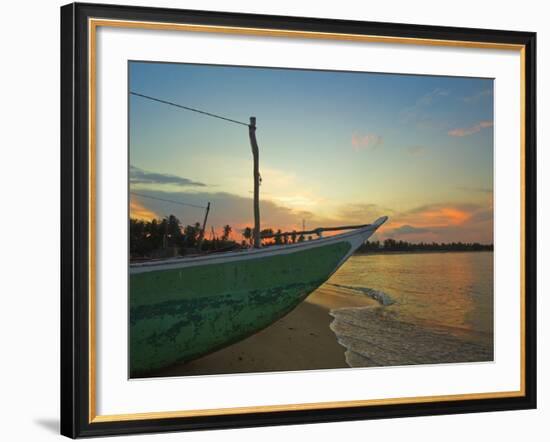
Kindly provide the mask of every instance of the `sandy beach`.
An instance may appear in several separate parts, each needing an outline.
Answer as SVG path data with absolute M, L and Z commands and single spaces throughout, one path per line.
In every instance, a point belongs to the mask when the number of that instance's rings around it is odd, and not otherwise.
M 379 304 L 365 296 L 344 296 L 326 284 L 312 294 L 289 314 L 265 329 L 242 341 L 188 363 L 177 364 L 150 374 L 156 377 L 257 372 L 286 371 L 313 369 L 343 368 L 348 367 L 345 356 L 346 349 L 337 342 L 336 336 L 329 326 L 333 319 L 329 313 L 331 309 L 360 306 L 374 306 Z

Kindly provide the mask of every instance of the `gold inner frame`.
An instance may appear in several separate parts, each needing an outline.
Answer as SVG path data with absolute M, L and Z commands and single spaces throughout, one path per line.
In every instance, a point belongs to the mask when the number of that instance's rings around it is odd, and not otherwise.
M 89 406 L 88 419 L 90 423 L 186 417 L 247 414 L 245 413 L 311 410 L 397 404 L 406 404 L 449 401 L 508 398 L 525 396 L 525 188 L 525 109 L 526 105 L 525 74 L 525 46 L 518 44 L 431 39 L 348 34 L 221 26 L 133 21 L 89 18 L 88 22 L 89 48 L 89 76 L 88 80 L 89 90 L 89 267 Z M 107 27 L 178 31 L 263 36 L 300 38 L 415 45 L 491 49 L 518 51 L 520 55 L 520 157 L 521 177 L 520 190 L 521 196 L 520 271 L 520 389 L 515 391 L 459 394 L 345 401 L 238 407 L 231 408 L 205 409 L 102 415 L 96 415 L 96 287 L 95 283 L 96 267 L 96 191 L 96 42 L 97 30 L 99 26 Z

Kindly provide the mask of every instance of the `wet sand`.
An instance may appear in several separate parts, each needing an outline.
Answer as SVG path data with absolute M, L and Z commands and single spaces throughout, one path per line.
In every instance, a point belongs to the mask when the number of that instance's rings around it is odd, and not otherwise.
M 346 349 L 338 343 L 335 335 L 329 326 L 333 319 L 330 315 L 330 309 L 354 306 L 376 306 L 376 302 L 364 296 L 345 296 L 325 285 L 312 294 L 289 314 L 265 329 L 242 341 L 188 363 L 177 364 L 149 375 L 154 377 L 260 372 L 339 368 L 348 367 L 345 355 Z

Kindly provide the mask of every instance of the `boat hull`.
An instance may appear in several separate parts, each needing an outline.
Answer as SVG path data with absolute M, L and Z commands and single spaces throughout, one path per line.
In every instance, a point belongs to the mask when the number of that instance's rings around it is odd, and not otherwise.
M 165 265 L 138 267 L 130 271 L 130 373 L 133 378 L 180 361 L 188 361 L 238 341 L 266 327 L 291 311 L 313 291 L 326 281 L 330 276 L 372 232 L 365 232 L 359 237 L 312 241 L 302 247 L 284 246 L 279 250 L 233 254 L 227 258 L 198 259 L 194 262 L 174 261 Z

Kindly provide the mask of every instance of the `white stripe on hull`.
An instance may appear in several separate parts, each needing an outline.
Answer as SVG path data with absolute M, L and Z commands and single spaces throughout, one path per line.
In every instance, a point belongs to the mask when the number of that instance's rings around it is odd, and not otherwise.
M 140 263 L 132 263 L 130 266 L 130 274 L 137 274 L 146 272 L 177 269 L 203 265 L 210 265 L 236 261 L 268 257 L 276 255 L 284 255 L 300 251 L 324 246 L 344 241 L 349 242 L 351 246 L 350 251 L 345 255 L 337 266 L 334 271 L 338 269 L 349 257 L 360 246 L 388 219 L 384 216 L 377 219 L 373 224 L 348 232 L 324 238 L 287 245 L 273 246 L 257 249 L 249 249 L 231 252 L 193 257 L 181 257 L 162 259 Z

